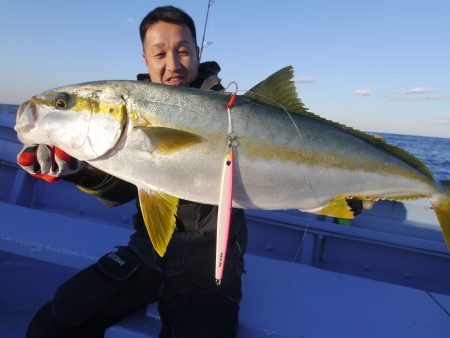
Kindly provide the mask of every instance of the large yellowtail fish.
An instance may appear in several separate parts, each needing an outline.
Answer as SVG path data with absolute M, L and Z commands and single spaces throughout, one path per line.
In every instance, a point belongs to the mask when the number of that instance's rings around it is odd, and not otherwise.
M 178 198 L 208 204 L 218 204 L 223 163 L 227 150 L 228 117 L 226 107 L 231 95 L 224 93 L 132 81 L 100 81 L 57 88 L 33 97 L 19 107 L 15 129 L 22 143 L 48 144 L 59 147 L 74 157 L 137 186 L 144 219 L 152 242 L 159 254 L 163 256 L 174 229 Z M 286 67 L 260 83 L 245 94 L 237 96 L 231 112 L 232 129 L 236 137 L 234 144 L 235 166 L 233 204 L 237 208 L 296 209 L 349 219 L 355 217 L 345 200 L 354 197 L 367 201 L 429 198 L 434 209 L 447 244 L 450 249 L 450 197 L 448 186 L 435 182 L 431 173 L 419 160 L 405 151 L 366 134 L 327 120 L 307 111 L 297 95 L 291 67 Z

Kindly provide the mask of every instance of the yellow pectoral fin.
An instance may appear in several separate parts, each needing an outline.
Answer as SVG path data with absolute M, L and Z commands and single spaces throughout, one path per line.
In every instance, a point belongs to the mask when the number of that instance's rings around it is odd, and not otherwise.
M 340 218 L 350 219 L 354 219 L 354 214 L 349 206 L 346 201 L 346 197 L 337 197 L 332 200 L 324 207 L 320 209 L 312 211 L 308 211 L 316 214 Z
M 432 205 L 438 220 L 443 233 L 446 244 L 449 251 L 450 251 L 450 197 L 446 196 L 441 198 L 436 202 L 433 202 Z
M 179 198 L 164 193 L 148 191 L 144 189 L 139 189 L 139 199 L 142 215 L 151 241 L 158 254 L 162 257 L 165 253 L 169 242 L 171 238 L 176 225 L 176 217 L 175 219 Z
M 206 141 L 201 136 L 188 132 L 181 130 L 163 127 L 134 127 L 141 130 L 149 137 L 150 141 L 153 146 L 155 150 L 162 154 L 167 155 L 191 146 Z

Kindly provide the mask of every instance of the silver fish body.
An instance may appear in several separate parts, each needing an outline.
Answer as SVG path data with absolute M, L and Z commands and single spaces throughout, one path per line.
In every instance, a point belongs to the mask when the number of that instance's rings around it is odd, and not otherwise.
M 131 81 L 102 81 L 59 88 L 34 98 L 19 109 L 16 128 L 20 140 L 24 143 L 40 143 L 56 145 L 78 159 L 85 160 L 95 167 L 134 184 L 140 188 L 206 204 L 218 204 L 220 190 L 220 179 L 227 150 L 228 117 L 226 106 L 230 99 L 230 94 Z M 286 79 L 270 78 L 253 89 L 246 95 L 237 96 L 231 111 L 232 130 L 236 138 L 233 143 L 235 159 L 233 205 L 240 208 L 291 209 L 328 213 L 330 202 L 345 198 L 356 197 L 364 200 L 430 198 L 433 205 L 439 209 L 438 217 L 447 240 L 450 235 L 450 199 L 447 191 L 439 184 L 419 161 L 403 151 L 362 133 L 326 120 L 306 111 L 300 101 L 289 92 L 284 95 L 283 86 L 293 86 L 290 75 L 282 74 Z M 69 97 L 67 109 L 55 109 L 55 100 L 62 92 Z M 275 94 L 270 94 L 273 85 Z

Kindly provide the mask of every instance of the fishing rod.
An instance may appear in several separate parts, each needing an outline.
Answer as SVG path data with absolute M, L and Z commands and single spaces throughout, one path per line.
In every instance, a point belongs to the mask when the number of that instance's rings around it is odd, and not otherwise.
M 203 50 L 205 43 L 205 37 L 208 20 L 210 8 L 214 2 L 214 0 L 209 0 L 208 3 L 207 11 L 206 16 L 202 39 L 200 52 L 199 56 L 199 60 L 201 60 L 201 58 Z

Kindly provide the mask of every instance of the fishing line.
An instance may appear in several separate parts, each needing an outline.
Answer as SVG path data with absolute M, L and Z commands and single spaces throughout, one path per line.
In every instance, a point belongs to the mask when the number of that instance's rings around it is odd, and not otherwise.
M 234 103 L 236 96 L 237 91 L 238 93 L 238 86 L 237 82 L 233 81 L 228 84 L 229 85 L 225 88 L 225 92 L 227 92 L 227 90 L 230 86 L 234 85 L 235 87 L 235 91 L 233 92 L 229 92 L 232 96 L 230 100 L 227 105 L 228 121 L 228 145 L 229 149 L 233 140 L 232 126 L 231 111 L 232 106 Z
M 308 223 L 306 223 L 304 232 L 300 242 L 297 249 L 296 253 L 292 262 L 292 264 L 295 264 L 297 258 L 301 248 L 302 248 L 304 241 L 305 238 L 307 233 L 308 227 Z
M 288 116 L 293 125 L 297 132 L 301 142 L 303 138 L 303 136 L 297 125 L 294 120 L 291 114 L 283 105 L 269 97 L 257 92 L 254 92 L 250 90 L 244 91 L 246 90 L 237 90 L 237 83 L 236 86 L 236 92 L 244 92 L 251 93 L 264 98 L 282 109 Z M 296 261 L 301 249 L 302 249 L 305 237 L 308 232 L 308 224 L 306 224 L 302 237 L 298 245 L 296 252 L 292 261 L 292 267 Z M 230 85 L 235 82 L 231 82 L 227 87 L 225 90 L 226 91 Z M 307 172 L 308 174 L 309 169 L 310 168 L 306 167 Z M 291 277 L 292 275 L 292 270 L 291 272 Z M 311 191 L 313 191 L 312 188 Z
M 252 90 L 239 90 L 239 92 L 242 92 L 251 93 L 264 98 L 273 103 L 283 110 L 288 116 L 290 120 L 294 126 L 298 133 L 301 139 L 302 136 L 300 131 L 291 114 L 284 106 L 271 98 L 260 93 L 251 91 Z
M 308 223 L 306 223 L 303 233 L 299 242 L 294 256 L 291 262 L 291 265 L 289 271 L 289 279 L 288 283 L 290 292 L 292 294 L 294 286 L 294 277 L 293 279 L 295 264 L 300 253 L 303 248 L 304 243 L 306 236 L 308 232 Z M 271 102 L 276 106 L 280 107 L 287 115 L 294 127 L 297 132 L 299 138 L 301 143 L 303 136 L 294 119 L 289 111 L 281 104 L 271 98 L 259 93 L 251 91 L 246 91 L 254 94 L 258 96 L 262 97 Z M 293 308 L 296 309 L 295 297 L 290 297 L 293 303 Z M 306 172 L 308 176 L 309 168 L 310 167 L 306 166 Z M 311 185 L 309 184 L 310 189 L 313 193 L 315 192 L 311 189 Z M 317 196 L 315 196 L 315 197 L 317 201 Z
M 259 93 L 249 90 L 245 92 L 247 92 L 254 93 L 252 94 L 258 95 L 270 101 L 282 109 L 288 116 L 298 133 L 300 137 L 300 142 L 302 139 L 302 135 L 290 112 L 281 104 L 271 98 Z M 308 182 L 308 185 L 309 189 L 314 195 L 316 202 L 319 202 L 319 199 L 317 197 L 317 195 L 313 189 L 311 185 L 311 182 Z M 306 166 L 306 170 L 307 176 L 309 173 L 309 168 L 310 167 Z

